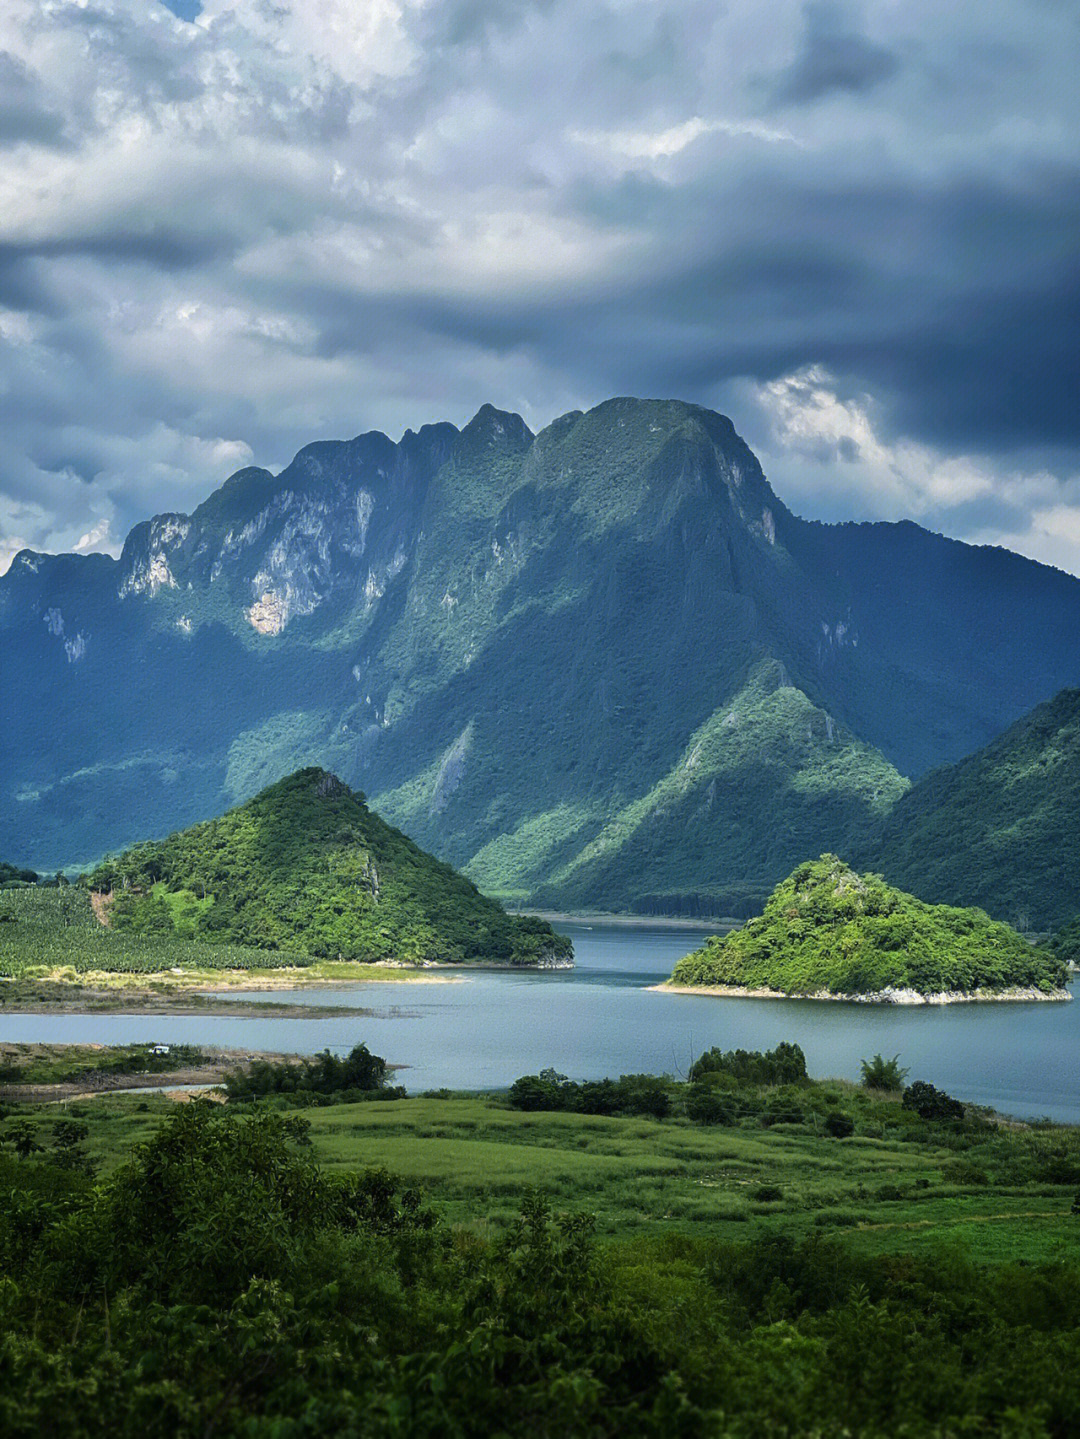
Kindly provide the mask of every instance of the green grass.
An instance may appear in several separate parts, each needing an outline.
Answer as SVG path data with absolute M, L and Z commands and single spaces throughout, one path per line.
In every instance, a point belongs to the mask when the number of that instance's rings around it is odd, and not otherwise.
M 495 1099 L 478 1097 L 447 1100 L 416 1098 L 384 1106 L 361 1105 L 309 1111 L 316 1155 L 331 1170 L 381 1165 L 425 1187 L 455 1219 L 467 1223 L 481 1205 L 488 1223 L 508 1222 L 527 1188 L 540 1188 L 559 1207 L 593 1210 L 601 1231 L 612 1235 L 666 1228 L 697 1232 L 705 1228 L 733 1238 L 767 1227 L 799 1235 L 818 1229 L 841 1231 L 869 1253 L 957 1244 L 973 1258 L 1080 1256 L 1080 1226 L 1069 1212 L 1075 1185 L 993 1184 L 973 1190 L 948 1177 L 957 1157 L 952 1149 L 863 1135 L 842 1142 L 800 1127 L 704 1128 L 679 1120 L 520 1113 L 503 1108 Z M 992 1168 L 1046 1140 L 1041 1133 L 992 1131 L 978 1150 Z M 759 1202 L 753 1192 L 766 1184 L 781 1188 L 779 1202 Z M 1058 1129 L 1066 1136 L 1080 1161 L 1080 1133 Z M 897 1199 L 880 1197 L 882 1190 L 900 1192 Z
M 1080 1259 L 1080 1224 L 1069 1211 L 1077 1183 L 1046 1183 L 1030 1177 L 1049 1155 L 1080 1164 L 1080 1130 L 1052 1126 L 1021 1130 L 991 1128 L 961 1141 L 928 1127 L 890 1131 L 877 1117 L 896 1107 L 846 1085 L 825 1085 L 859 1115 L 859 1134 L 841 1142 L 805 1126 L 704 1128 L 680 1119 L 656 1120 L 513 1111 L 497 1096 L 418 1097 L 387 1104 L 358 1104 L 306 1110 L 315 1157 L 332 1173 L 382 1166 L 421 1188 L 450 1221 L 487 1231 L 511 1222 L 526 1191 L 539 1188 L 557 1208 L 593 1212 L 601 1234 L 613 1238 L 669 1232 L 738 1239 L 776 1230 L 795 1236 L 833 1232 L 858 1251 L 931 1253 L 945 1245 L 977 1261 Z M 119 1161 L 168 1107 L 166 1100 L 118 1094 L 67 1107 L 91 1123 L 90 1153 L 107 1167 Z M 957 1179 L 957 1164 L 986 1173 L 988 1183 L 976 1185 Z M 755 1193 L 767 1185 L 781 1189 L 780 1200 L 760 1200 Z

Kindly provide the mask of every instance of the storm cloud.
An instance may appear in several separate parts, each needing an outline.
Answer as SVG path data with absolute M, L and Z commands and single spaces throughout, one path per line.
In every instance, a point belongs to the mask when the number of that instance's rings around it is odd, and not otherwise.
M 617 393 L 678 396 L 723 408 L 759 453 L 778 492 L 798 512 L 824 518 L 910 517 L 965 539 L 1004 544 L 1080 572 L 1080 97 L 1080 15 L 1062 0 L 988 0 L 982 7 L 782 0 L 733 4 L 547 0 L 170 0 L 9 0 L 0 16 L 0 566 L 18 547 L 115 549 L 132 523 L 157 510 L 190 508 L 232 470 L 253 460 L 276 469 L 311 439 L 468 418 L 485 401 L 520 411 L 532 426 Z

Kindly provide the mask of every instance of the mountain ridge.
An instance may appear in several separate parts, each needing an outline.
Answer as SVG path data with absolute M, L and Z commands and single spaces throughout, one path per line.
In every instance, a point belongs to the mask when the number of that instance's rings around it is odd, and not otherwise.
M 0 849 L 41 870 L 87 861 L 144 833 L 176 828 L 245 798 L 276 776 L 313 762 L 342 773 L 427 847 L 510 898 L 611 907 L 605 886 L 625 905 L 696 912 L 729 894 L 750 904 L 803 857 L 783 836 L 815 829 L 811 852 L 857 850 L 867 813 L 921 772 L 976 749 L 1039 701 L 1080 678 L 1080 581 L 1015 556 L 944 540 L 912 525 L 828 526 L 799 519 L 778 498 L 730 420 L 695 405 L 621 398 L 561 417 L 534 436 L 520 417 L 486 406 L 460 431 L 445 423 L 407 432 L 397 444 L 378 432 L 306 446 L 278 476 L 247 466 L 187 516 L 161 515 L 133 530 L 122 559 L 20 556 L 0 582 L 0 635 L 14 680 L 0 697 L 6 781 L 0 800 Z M 759 813 L 731 819 L 718 844 L 711 820 L 680 827 L 664 807 L 690 803 L 677 777 L 692 737 L 711 725 L 702 793 L 759 793 Z M 723 716 L 742 705 L 749 719 L 762 673 L 797 694 L 783 735 L 765 725 L 760 756 L 714 742 Z M 616 867 L 580 859 L 621 836 L 643 805 L 646 814 Z M 768 745 L 788 746 L 792 769 L 775 769 Z M 672 852 L 649 874 L 665 826 Z M 552 884 L 568 866 L 588 883 Z

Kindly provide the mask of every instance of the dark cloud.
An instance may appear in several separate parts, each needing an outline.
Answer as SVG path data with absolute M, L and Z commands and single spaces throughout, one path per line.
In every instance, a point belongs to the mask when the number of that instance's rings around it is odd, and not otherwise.
M 892 78 L 900 68 L 900 57 L 893 51 L 872 41 L 850 28 L 841 8 L 827 0 L 812 0 L 805 7 L 805 37 L 803 47 L 797 58 L 780 76 L 774 87 L 774 102 L 783 105 L 804 105 L 836 92 L 861 94 Z
M 62 117 L 48 107 L 38 80 L 23 62 L 8 52 L 0 51 L 0 148 L 5 149 L 21 144 L 59 148 L 67 147 Z
M 986 0 L 980 8 L 778 0 L 724 8 L 702 0 L 580 6 L 569 0 L 459 0 L 419 7 L 337 0 L 169 0 L 184 26 L 137 0 L 96 0 L 23 22 L 1 18 L 0 103 L 7 186 L 0 199 L 0 529 L 57 544 L 110 518 L 117 536 L 149 508 L 182 508 L 247 456 L 276 467 L 312 438 L 470 417 L 485 399 L 522 412 L 532 427 L 615 393 L 673 395 L 727 407 L 783 483 L 816 513 L 908 513 L 1009 536 L 1075 502 L 1080 463 L 1080 314 L 1077 26 L 1067 7 L 1036 0 Z

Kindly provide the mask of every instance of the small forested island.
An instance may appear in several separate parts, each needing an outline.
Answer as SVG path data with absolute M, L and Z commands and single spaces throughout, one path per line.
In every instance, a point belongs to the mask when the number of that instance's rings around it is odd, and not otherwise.
M 735 996 L 770 996 L 908 1004 L 985 1000 L 1069 999 L 1067 967 L 1061 956 L 1030 944 L 1006 924 L 991 920 L 982 910 L 928 904 L 891 886 L 878 874 L 859 874 L 833 854 L 800 865 L 774 889 L 761 915 L 725 937 L 711 937 L 703 947 L 679 961 L 664 989 Z
M 308 768 L 283 779 L 235 810 L 159 841 L 140 844 L 98 866 L 86 879 L 100 915 L 114 932 L 192 940 L 280 952 L 284 955 L 334 961 L 562 966 L 572 963 L 572 943 L 539 918 L 512 916 L 450 866 L 432 857 L 367 807 L 364 797 L 321 768 Z

